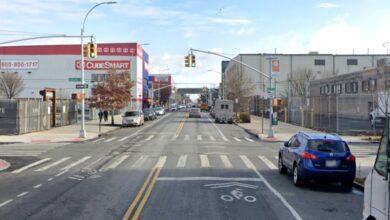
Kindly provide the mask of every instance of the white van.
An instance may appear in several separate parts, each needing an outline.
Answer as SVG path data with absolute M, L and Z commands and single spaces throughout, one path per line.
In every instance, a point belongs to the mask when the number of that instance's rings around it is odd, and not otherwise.
M 233 123 L 233 113 L 234 115 L 233 108 L 233 101 L 231 100 L 217 100 L 216 99 L 214 108 L 215 122 L 217 123 L 221 122 L 228 123 Z
M 378 150 L 375 163 L 373 169 L 368 175 L 365 181 L 364 191 L 364 195 L 363 220 L 389 220 L 390 216 L 389 211 L 389 188 L 390 190 L 389 179 L 390 164 L 389 157 L 390 152 L 389 129 L 389 117 L 387 117 L 383 131 L 381 141 Z

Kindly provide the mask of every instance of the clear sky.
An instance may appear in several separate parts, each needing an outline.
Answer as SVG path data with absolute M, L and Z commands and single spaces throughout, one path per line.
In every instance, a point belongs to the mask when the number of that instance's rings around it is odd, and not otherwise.
M 367 54 L 367 48 L 370 48 L 370 53 L 385 53 L 390 44 L 385 44 L 387 48 L 383 46 L 383 42 L 390 42 L 390 0 L 353 0 L 333 1 L 301 0 L 276 0 L 272 1 L 256 0 L 222 0 L 119 0 L 117 4 L 99 6 L 88 17 L 85 28 L 85 33 L 94 35 L 98 43 L 127 42 L 150 43 L 143 47 L 150 56 L 149 65 L 153 73 L 174 73 L 174 81 L 178 87 L 186 87 L 191 85 L 185 83 L 200 83 L 194 85 L 201 86 L 205 83 L 212 83 L 211 87 L 220 82 L 221 58 L 196 53 L 198 68 L 184 68 L 184 57 L 191 48 L 220 52 L 231 58 L 240 53 L 272 53 L 276 51 L 280 53 L 307 53 L 311 51 L 336 54 L 351 54 L 353 50 L 358 54 Z M 96 4 L 103 1 L 86 0 L 0 0 L 0 42 L 33 36 L 56 34 L 79 35 L 83 19 L 89 9 Z M 29 41 L 13 44 L 66 44 L 79 43 L 79 38 L 61 39 L 50 39 Z

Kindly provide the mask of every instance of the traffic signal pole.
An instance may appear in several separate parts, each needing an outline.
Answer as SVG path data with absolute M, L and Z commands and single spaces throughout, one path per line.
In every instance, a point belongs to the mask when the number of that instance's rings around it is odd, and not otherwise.
M 231 61 L 235 62 L 244 66 L 260 74 L 264 77 L 269 79 L 269 88 L 272 88 L 272 73 L 271 68 L 268 75 L 257 69 L 241 61 L 231 58 L 215 52 L 199 50 L 198 49 L 190 48 L 191 53 L 191 55 L 193 51 L 202 53 L 209 54 L 225 58 Z M 270 99 L 269 113 L 270 111 L 269 118 L 269 125 L 268 138 L 273 138 L 274 136 L 272 121 L 273 121 L 272 115 L 273 113 L 272 102 L 272 98 L 270 95 L 269 99 Z M 271 64 L 271 59 L 270 61 L 270 66 Z

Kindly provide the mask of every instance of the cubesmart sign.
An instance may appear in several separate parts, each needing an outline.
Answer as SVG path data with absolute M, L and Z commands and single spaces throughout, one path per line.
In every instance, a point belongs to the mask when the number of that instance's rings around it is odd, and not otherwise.
M 128 60 L 109 60 L 103 61 L 105 60 L 101 61 L 84 61 L 84 69 L 87 70 L 130 70 L 130 61 Z M 75 63 L 75 68 L 78 70 L 82 69 L 81 68 L 81 60 L 76 60 Z

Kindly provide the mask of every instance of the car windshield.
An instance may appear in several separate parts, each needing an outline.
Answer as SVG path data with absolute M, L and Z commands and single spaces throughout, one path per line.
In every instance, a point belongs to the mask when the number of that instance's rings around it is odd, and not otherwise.
M 125 112 L 124 116 L 126 117 L 135 116 L 139 116 L 139 112 L 133 111 L 131 112 Z
M 163 110 L 163 108 L 161 107 L 156 107 L 156 110 Z
M 341 141 L 327 140 L 310 140 L 309 143 L 309 149 L 316 151 L 334 153 L 342 153 L 348 151 L 348 148 L 345 142 Z
M 189 111 L 192 112 L 200 112 L 200 109 L 198 108 L 193 108 Z

